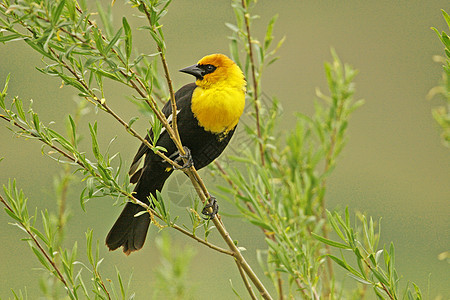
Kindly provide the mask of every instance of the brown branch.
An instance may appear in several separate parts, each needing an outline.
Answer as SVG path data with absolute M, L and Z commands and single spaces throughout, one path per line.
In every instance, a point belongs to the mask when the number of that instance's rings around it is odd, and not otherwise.
M 207 241 L 200 238 L 190 232 L 175 224 L 171 224 L 170 226 L 184 234 L 190 237 L 200 243 L 208 247 L 221 253 L 226 254 L 230 256 L 234 256 L 234 254 L 232 251 L 224 249 L 208 242 Z
M 124 126 L 127 131 L 137 138 L 143 143 L 150 149 L 155 148 L 148 141 L 141 136 L 124 121 L 106 104 L 106 100 L 102 99 L 98 99 L 95 94 L 87 85 L 84 80 L 85 79 L 80 78 L 76 71 L 71 68 L 50 46 L 49 49 L 52 53 L 58 60 L 62 64 L 64 68 L 68 70 L 85 89 L 85 90 L 89 92 L 90 97 L 108 113 L 116 119 L 120 123 Z M 173 166 L 180 168 L 181 166 L 174 161 L 169 158 L 164 154 L 158 150 L 154 152 L 167 162 Z M 156 106 L 151 108 L 158 112 L 157 116 L 166 128 L 171 129 L 166 119 L 162 113 L 156 109 Z M 90 102 L 91 102 L 89 98 L 85 96 L 84 98 Z
M 385 285 L 381 282 L 379 282 L 381 285 L 383 289 L 389 297 L 392 300 L 397 299 L 392 295 L 391 294 Z M 373 274 L 373 268 L 369 262 L 369 261 L 366 260 L 366 258 L 363 258 L 363 260 L 364 262 L 371 271 Z
M 241 2 L 244 10 L 244 17 L 247 35 L 248 51 L 250 59 L 251 70 L 253 85 L 253 93 L 255 114 L 257 135 L 259 140 L 258 142 L 259 144 L 260 156 L 262 165 L 265 166 L 265 161 L 263 144 L 260 126 L 260 119 L 258 99 L 258 81 L 256 77 L 256 73 L 254 57 L 253 52 L 252 41 L 250 31 L 250 17 L 248 8 L 246 2 L 246 0 L 242 0 Z
M 256 300 L 258 299 L 253 290 L 251 286 L 241 265 L 236 261 L 235 261 L 242 279 L 247 290 L 252 300 Z
M 309 298 L 306 292 L 305 293 L 305 288 L 301 282 L 297 277 L 295 280 L 294 280 L 297 285 L 298 286 L 300 291 L 301 291 L 305 298 Z M 311 287 L 313 290 L 314 299 L 316 300 L 320 300 L 320 298 L 319 296 L 313 287 Z
M 169 72 L 168 66 L 165 57 L 165 55 L 160 47 L 158 45 L 158 49 L 163 67 L 168 86 L 170 95 L 170 100 L 172 108 L 172 127 L 175 134 L 176 139 L 179 141 L 181 146 L 181 141 L 178 130 L 177 121 L 177 108 L 175 96 L 174 92 L 171 78 Z M 181 152 L 184 156 L 185 155 L 184 150 L 184 148 L 182 152 L 180 148 L 180 154 Z M 147 9 L 145 13 L 148 13 Z
M 218 214 L 212 221 L 234 255 L 237 261 L 255 285 L 264 299 L 271 299 L 271 297 L 266 289 L 240 252 L 240 251 L 234 243 L 227 231 L 220 220 L 221 219 Z M 194 166 L 191 166 L 186 172 L 195 188 L 202 202 L 207 204 L 210 195 L 203 181 L 197 172 Z M 171 90 L 171 94 L 172 112 L 173 116 L 172 123 L 174 134 L 172 138 L 173 141 L 177 146 L 179 152 L 184 154 L 184 150 L 181 144 L 178 133 L 176 130 L 176 105 L 173 90 Z M 158 46 L 162 63 L 164 68 L 167 82 L 170 90 L 171 89 L 171 81 L 166 61 L 162 49 Z M 148 21 L 152 30 L 155 30 L 149 13 L 148 8 L 144 3 L 142 5 Z M 208 208 L 211 213 L 213 208 Z M 168 129 L 169 135 L 171 130 Z
M 170 99 L 172 110 L 172 126 L 174 138 L 172 138 L 174 142 L 179 144 L 178 150 L 180 154 L 185 155 L 185 152 L 181 144 L 181 140 L 179 135 L 177 121 L 177 108 L 174 90 L 173 89 L 172 81 L 170 75 L 167 63 L 163 49 L 157 44 L 157 49 L 159 53 L 164 72 L 167 83 L 169 89 Z M 148 22 L 150 26 L 150 31 L 151 29 L 154 34 L 158 34 L 157 33 L 155 26 L 151 18 L 148 7 L 145 3 L 142 3 L 144 13 L 145 13 Z
M 33 137 L 37 138 L 48 146 L 68 159 L 73 163 L 77 164 L 85 170 L 88 171 L 88 169 L 81 163 L 82 162 L 74 157 L 58 147 L 47 142 L 31 132 L 15 121 L 10 119 L 4 115 L 0 115 L 0 118 L 14 125 Z M 202 239 L 196 236 L 188 231 L 177 225 L 172 223 L 169 226 L 182 233 L 194 239 L 198 242 L 212 249 L 225 254 L 232 256 L 234 256 L 234 253 L 230 251 L 217 246 Z M 155 216 L 161 220 L 165 220 L 157 212 L 144 203 L 133 196 L 121 190 L 118 190 L 122 195 L 128 198 L 132 202 L 142 207 Z M 103 178 L 99 175 L 90 173 L 95 177 L 100 180 Z
M 272 299 L 267 290 L 244 258 L 224 227 L 220 220 L 220 216 L 218 214 L 212 221 L 230 249 L 234 254 L 235 258 L 249 277 L 252 282 L 253 282 L 264 299 Z M 138 138 L 151 149 L 154 147 L 139 135 L 125 122 L 106 105 L 106 101 L 98 99 L 93 92 L 80 77 L 75 71 L 71 69 L 59 55 L 50 47 L 48 48 L 54 56 L 60 62 L 62 66 L 70 72 L 80 84 L 82 84 L 85 90 L 89 92 L 89 96 L 107 112 L 123 125 L 132 135 Z M 185 171 L 195 188 L 202 202 L 204 203 L 208 202 L 209 194 L 203 181 L 198 174 L 195 168 L 193 166 Z M 173 131 L 178 127 L 172 128 L 168 123 L 164 115 L 153 105 L 152 109 L 165 128 L 181 154 L 184 154 L 184 150 L 181 144 L 178 134 Z M 156 153 L 174 166 L 179 166 L 169 159 L 163 154 L 158 151 Z M 144 206 L 146 205 L 130 195 L 126 194 L 127 197 L 137 204 Z M 172 91 L 171 99 L 173 109 L 172 113 L 176 114 L 176 106 Z M 166 72 L 166 79 L 168 80 L 168 84 L 171 85 L 171 81 L 168 72 Z M 147 8 L 144 4 L 144 10 L 148 16 Z M 176 124 L 176 116 L 173 120 L 172 124 Z M 30 28 L 23 24 L 22 25 L 30 31 Z M 163 63 L 164 65 L 165 59 L 162 55 Z M 152 210 L 148 208 L 149 214 Z M 86 96 L 85 98 L 91 102 Z M 149 95 L 150 101 L 152 100 Z

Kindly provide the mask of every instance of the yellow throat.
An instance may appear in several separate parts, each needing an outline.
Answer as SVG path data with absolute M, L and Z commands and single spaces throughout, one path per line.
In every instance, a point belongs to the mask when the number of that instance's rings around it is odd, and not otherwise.
M 205 75 L 204 78 L 196 80 L 197 88 L 193 91 L 191 107 L 193 113 L 201 126 L 206 130 L 217 134 L 222 133 L 226 133 L 234 128 L 237 124 L 243 112 L 245 104 L 245 79 L 241 70 L 234 62 L 224 55 L 220 54 L 215 54 L 204 57 L 198 64 L 203 64 L 207 63 L 218 67 L 212 74 Z

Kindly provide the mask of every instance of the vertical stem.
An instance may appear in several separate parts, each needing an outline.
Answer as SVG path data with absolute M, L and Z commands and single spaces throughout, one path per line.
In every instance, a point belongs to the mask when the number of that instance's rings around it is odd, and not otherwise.
M 177 123 L 177 109 L 175 96 L 173 88 L 172 81 L 170 76 L 168 67 L 163 50 L 158 46 L 157 48 L 159 52 L 165 75 L 169 90 L 172 109 L 172 126 L 175 136 L 176 139 L 181 142 L 178 130 Z M 181 154 L 184 155 L 184 150 L 183 148 L 179 150 Z
M 276 275 L 277 275 L 278 289 L 279 300 L 283 300 L 284 299 L 283 290 L 283 283 L 280 272 L 277 272 Z
M 264 299 L 272 299 L 270 295 L 262 283 L 246 261 L 224 227 L 220 220 L 220 216 L 218 214 L 212 221 L 232 252 L 234 252 L 235 259 L 245 272 L 256 287 Z M 171 95 L 172 113 L 173 114 L 172 121 L 173 131 L 176 131 L 175 136 L 170 136 L 181 154 L 186 154 L 181 144 L 176 125 L 176 104 L 171 81 L 166 61 L 162 50 L 158 45 L 158 51 L 160 52 L 160 56 Z M 209 200 L 209 193 L 203 181 L 193 165 L 190 168 L 185 171 L 197 192 L 198 195 L 203 203 L 207 203 Z M 147 6 L 143 4 L 145 13 L 150 26 L 154 29 L 150 14 Z M 170 134 L 170 127 L 166 129 Z M 212 212 L 211 207 L 210 210 Z
M 241 1 L 244 12 L 245 10 L 244 17 L 247 35 L 248 49 L 250 60 L 252 78 L 253 88 L 253 96 L 255 113 L 257 134 L 259 141 L 259 146 L 261 162 L 264 167 L 265 165 L 264 151 L 261 132 L 260 125 L 260 119 L 259 108 L 258 101 L 259 103 L 258 96 L 259 92 L 258 87 L 258 81 L 256 77 L 255 63 L 254 60 L 253 50 L 250 31 L 250 19 L 249 21 L 250 16 L 248 10 L 247 3 L 246 5 L 246 0 Z
M 243 270 L 241 265 L 236 261 L 235 261 L 237 265 L 239 272 L 244 282 L 244 284 L 252 300 L 256 300 L 258 299 L 255 294 L 246 276 L 246 275 Z
M 336 119 L 331 133 L 329 149 L 326 156 L 325 161 L 325 165 L 323 173 L 328 172 L 333 163 L 333 156 L 336 144 L 336 139 L 339 125 L 337 124 L 341 119 L 341 114 L 345 100 L 341 100 L 336 110 Z M 320 200 L 321 210 L 321 216 L 324 221 L 326 218 L 325 200 L 324 196 L 326 185 L 326 179 L 323 179 L 321 185 L 321 196 Z M 327 256 L 327 260 L 328 276 L 329 280 L 332 280 L 333 276 L 333 266 L 331 258 Z M 326 222 L 324 222 L 322 227 L 322 231 L 325 238 L 328 238 L 328 228 Z M 325 247 L 328 254 L 331 254 L 331 250 L 330 246 L 326 243 Z M 330 284 L 327 281 L 326 284 Z M 325 275 L 325 279 L 327 278 Z

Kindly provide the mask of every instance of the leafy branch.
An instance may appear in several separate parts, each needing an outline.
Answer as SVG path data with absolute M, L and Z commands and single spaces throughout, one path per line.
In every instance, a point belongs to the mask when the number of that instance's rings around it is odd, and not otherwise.
M 52 62 L 40 71 L 48 75 L 60 77 L 66 85 L 71 85 L 80 91 L 79 95 L 114 118 L 132 135 L 137 138 L 158 155 L 175 167 L 180 166 L 165 156 L 162 149 L 156 146 L 156 141 L 149 141 L 138 134 L 131 126 L 136 119 L 126 122 L 108 106 L 102 84 L 104 78 L 116 81 L 134 89 L 150 108 L 154 116 L 169 133 L 180 153 L 185 153 L 175 127 L 176 122 L 171 126 L 151 95 L 151 87 L 146 85 L 147 79 L 152 76 L 150 67 L 147 67 L 145 77 L 141 77 L 136 71 L 130 72 L 134 65 L 129 65 L 132 41 L 130 29 L 125 17 L 122 21 L 123 26 L 112 36 L 104 36 L 99 29 L 89 18 L 89 14 L 72 2 L 63 0 L 58 3 L 46 3 L 38 4 L 30 1 L 29 6 L 4 3 L 0 4 L 0 11 L 7 21 L 12 18 L 12 22 L 7 22 L 3 29 L 17 35 L 21 34 L 14 26 L 21 26 L 32 34 L 21 36 L 31 47 Z M 145 13 L 150 24 L 149 31 L 154 39 L 163 64 L 175 114 L 176 110 L 171 82 L 164 54 L 165 50 L 164 39 L 158 20 L 165 12 L 170 1 L 135 1 L 139 10 Z M 236 260 L 265 298 L 270 299 L 269 294 L 242 255 L 223 225 L 219 216 L 212 221 L 227 244 Z M 84 160 L 85 170 L 98 182 L 100 187 L 107 182 L 117 195 L 121 195 L 142 206 L 128 191 L 120 188 L 111 177 L 108 167 L 98 169 L 101 174 L 95 174 L 94 169 Z M 191 180 L 202 202 L 207 203 L 209 196 L 207 188 L 193 166 L 185 171 Z M 73 162 L 78 162 L 84 156 L 76 152 L 68 141 L 59 136 L 59 140 L 75 157 L 61 149 L 60 153 Z M 104 157 L 99 153 L 96 141 L 96 123 L 90 129 L 93 140 L 93 152 L 100 164 Z M 101 96 L 97 95 L 91 83 L 94 78 Z M 151 217 L 159 215 L 146 207 Z M 92 189 L 88 187 L 89 197 L 93 196 Z M 55 138 L 56 133 L 50 130 L 51 138 Z M 146 87 L 145 93 L 139 87 Z M 163 9 L 157 9 L 163 3 Z M 49 147 L 56 147 L 49 142 Z M 125 30 L 125 38 L 121 37 Z M 158 131 L 154 136 L 160 136 Z M 87 79 L 85 74 L 90 74 Z
M 372 286 L 375 293 L 380 299 L 384 299 L 386 296 L 390 299 L 399 299 L 399 284 L 400 278 L 395 268 L 395 250 L 393 242 L 388 248 L 377 250 L 380 236 L 380 224 L 377 233 L 375 223 L 371 217 L 368 221 L 364 215 L 359 215 L 358 220 L 361 226 L 357 226 L 353 227 L 350 222 L 348 207 L 345 211 L 345 218 L 342 218 L 337 212 L 331 213 L 327 210 L 328 221 L 341 241 L 337 242 L 313 233 L 312 234 L 314 238 L 332 247 L 340 250 L 341 254 L 340 258 L 330 254 L 326 255 L 341 267 L 348 271 L 348 276 L 365 285 Z M 420 290 L 413 282 L 414 293 L 407 286 L 403 295 L 409 299 L 422 299 Z M 343 251 L 352 251 L 356 260 L 357 267 L 351 266 L 345 257 Z M 362 232 L 358 232 L 355 228 L 362 228 Z M 387 269 L 383 269 L 382 261 L 384 261 L 384 267 Z

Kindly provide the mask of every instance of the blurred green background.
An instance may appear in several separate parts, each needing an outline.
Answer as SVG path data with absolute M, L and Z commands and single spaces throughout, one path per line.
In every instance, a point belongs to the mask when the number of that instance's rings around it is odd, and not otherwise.
M 442 66 L 432 60 L 433 55 L 443 55 L 443 47 L 431 27 L 447 30 L 440 9 L 450 10 L 449 1 L 426 1 L 259 1 L 254 12 L 262 17 L 254 22 L 254 33 L 261 38 L 269 18 L 276 13 L 280 15 L 273 34 L 279 39 L 286 35 L 286 42 L 279 52 L 280 60 L 266 70 L 263 82 L 264 93 L 278 97 L 284 107 L 281 128 L 289 128 L 295 121 L 294 112 L 312 113 L 316 86 L 326 91 L 323 62 L 330 59 L 330 47 L 334 47 L 342 60 L 358 69 L 356 98 L 366 98 L 366 104 L 355 113 L 350 123 L 348 143 L 328 184 L 326 199 L 329 209 L 349 207 L 351 211 L 361 211 L 377 219 L 382 217 L 382 243 L 394 241 L 396 248 L 396 262 L 403 282 L 411 280 L 432 297 L 442 295 L 446 300 L 450 294 L 450 269 L 447 262 L 437 260 L 438 253 L 450 250 L 450 150 L 442 146 L 437 127 L 429 110 L 440 103 L 439 99 L 426 101 L 427 92 L 440 81 Z M 232 33 L 223 23 L 235 21 L 229 1 L 174 1 L 163 21 L 168 50 L 167 57 L 176 89 L 193 80 L 176 70 L 192 64 L 205 55 L 216 52 L 228 53 L 228 36 Z M 143 250 L 126 258 L 121 252 L 107 252 L 102 241 L 122 208 L 112 206 L 113 199 L 99 199 L 88 203 L 86 213 L 80 209 L 79 197 L 83 184 L 71 186 L 69 202 L 72 217 L 69 224 L 68 242 L 78 241 L 80 254 L 85 252 L 84 232 L 87 226 L 94 229 L 94 238 L 100 240 L 104 272 L 112 274 L 116 264 L 125 276 L 133 272 L 133 287 L 137 293 L 137 299 L 145 299 L 152 282 L 152 269 L 158 267 L 158 255 L 153 244 L 157 231 L 153 226 Z M 63 128 L 64 112 L 75 109 L 75 90 L 69 87 L 60 88 L 61 82 L 37 72 L 34 67 L 41 66 L 40 57 L 21 41 L 0 46 L 0 87 L 11 72 L 9 96 L 18 95 L 24 100 L 34 99 L 34 108 L 44 122 L 55 121 L 55 128 Z M 0 157 L 6 157 L 0 164 L 0 184 L 6 184 L 13 177 L 29 198 L 30 209 L 53 207 L 53 176 L 60 172 L 59 165 L 41 154 L 39 143 L 16 138 L 0 123 Z M 10 220 L 5 213 L 0 213 L 0 298 L 11 297 L 10 288 L 17 290 L 26 286 L 31 299 L 35 299 L 41 271 L 32 269 L 39 266 L 26 243 L 19 241 L 23 234 L 17 228 L 7 224 Z M 228 279 L 242 292 L 238 271 L 230 259 L 214 253 L 194 242 L 172 232 L 176 244 L 197 248 L 189 276 L 196 287 L 195 299 L 227 299 L 234 296 Z M 119 151 L 128 165 L 134 155 L 139 143 L 124 131 L 107 115 L 90 113 L 83 121 L 82 129 L 87 129 L 87 122 L 101 121 L 99 128 L 104 145 L 117 135 L 113 150 Z M 246 256 L 259 273 L 254 251 L 264 245 L 261 233 L 235 217 L 224 220 L 233 238 L 247 249 Z M 130 91 L 110 84 L 106 97 L 111 107 L 122 114 L 126 121 L 138 113 L 127 99 Z M 118 0 L 113 9 L 117 25 L 125 14 L 134 28 L 143 25 L 143 21 L 131 15 L 137 12 Z M 155 47 L 146 33 L 135 31 L 134 46 L 141 52 L 152 53 Z M 186 204 L 173 205 L 174 213 L 184 214 Z M 147 123 L 142 121 L 136 126 L 143 134 Z M 221 211 L 233 210 L 225 203 L 221 204 Z M 212 240 L 220 241 L 215 233 Z

